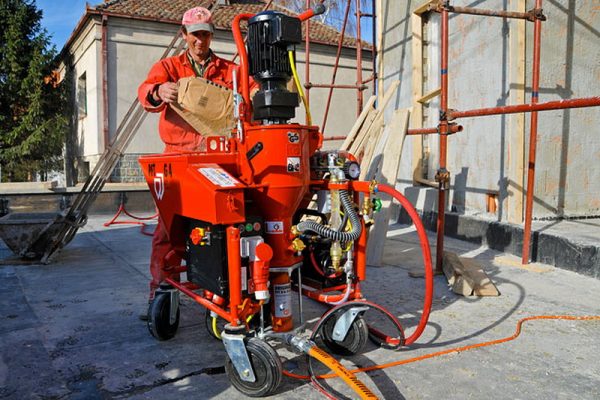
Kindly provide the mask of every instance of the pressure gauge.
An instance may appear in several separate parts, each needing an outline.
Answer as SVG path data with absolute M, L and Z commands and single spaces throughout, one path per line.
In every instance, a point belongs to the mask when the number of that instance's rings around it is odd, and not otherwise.
M 357 162 L 353 161 L 350 161 L 345 163 L 344 167 L 344 171 L 347 177 L 354 180 L 358 179 L 360 175 L 360 166 Z

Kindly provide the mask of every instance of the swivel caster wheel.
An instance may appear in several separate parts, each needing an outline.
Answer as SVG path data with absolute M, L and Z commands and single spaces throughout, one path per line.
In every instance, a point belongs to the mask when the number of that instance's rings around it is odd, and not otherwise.
M 263 397 L 271 394 L 277 389 L 281 382 L 283 369 L 281 361 L 275 350 L 269 345 L 260 339 L 254 338 L 247 339 L 246 349 L 254 375 L 254 382 L 243 380 L 228 355 L 226 358 L 225 369 L 228 377 L 233 386 L 239 391 L 245 395 L 251 397 Z
M 152 336 L 161 341 L 170 339 L 174 337 L 178 329 L 180 316 L 178 291 L 174 295 L 169 291 L 159 292 L 157 291 L 154 299 L 149 306 L 147 326 Z M 177 303 L 171 308 L 172 297 Z
M 321 336 L 323 343 L 332 353 L 345 356 L 351 356 L 362 352 L 368 340 L 369 336 L 368 326 L 362 316 L 356 316 L 343 339 L 337 338 L 334 332 L 338 319 L 344 314 L 345 310 L 341 308 L 328 318 L 324 323 L 320 331 Z

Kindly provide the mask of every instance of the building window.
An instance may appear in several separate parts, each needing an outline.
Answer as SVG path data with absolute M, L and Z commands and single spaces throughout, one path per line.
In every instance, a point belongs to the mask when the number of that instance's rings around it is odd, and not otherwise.
M 87 116 L 87 86 L 86 71 L 81 75 L 80 75 L 77 81 L 77 94 L 78 116 L 79 118 L 83 118 Z

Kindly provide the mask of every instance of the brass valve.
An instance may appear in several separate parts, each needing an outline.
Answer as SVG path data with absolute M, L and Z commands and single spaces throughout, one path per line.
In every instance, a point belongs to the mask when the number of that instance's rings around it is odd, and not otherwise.
M 293 225 L 290 230 L 290 232 L 291 236 L 295 238 L 299 236 L 301 233 L 302 232 L 298 229 L 297 225 Z
M 291 246 L 290 244 L 290 249 L 294 251 L 295 252 L 299 252 L 303 251 L 306 247 L 306 246 L 303 241 L 299 238 L 297 238 L 293 240 Z

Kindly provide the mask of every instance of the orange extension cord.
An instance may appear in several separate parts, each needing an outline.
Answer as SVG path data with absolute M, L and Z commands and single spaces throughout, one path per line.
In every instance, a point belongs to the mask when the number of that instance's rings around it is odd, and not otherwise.
M 538 316 L 532 316 L 520 319 L 517 323 L 516 330 L 513 335 L 499 339 L 449 349 L 411 358 L 388 363 L 384 364 L 350 370 L 351 373 L 367 372 L 376 370 L 380 370 L 392 367 L 420 361 L 452 353 L 456 353 L 465 351 L 499 344 L 511 341 L 517 338 L 521 333 L 523 323 L 534 320 L 574 320 L 579 321 L 600 320 L 600 316 L 580 316 L 558 315 L 540 315 Z M 283 371 L 284 375 L 294 378 L 308 380 L 310 376 L 297 374 L 287 371 Z M 319 379 L 328 379 L 337 377 L 336 373 L 316 376 Z

